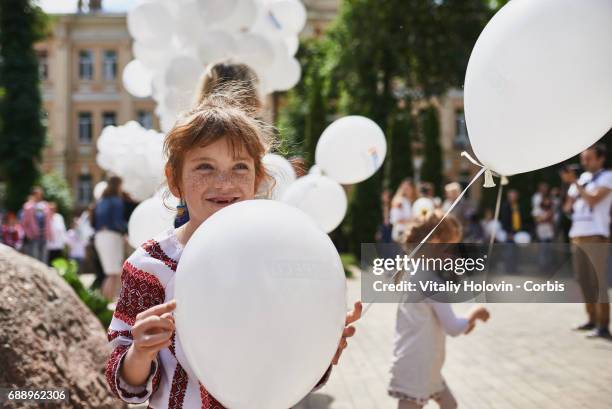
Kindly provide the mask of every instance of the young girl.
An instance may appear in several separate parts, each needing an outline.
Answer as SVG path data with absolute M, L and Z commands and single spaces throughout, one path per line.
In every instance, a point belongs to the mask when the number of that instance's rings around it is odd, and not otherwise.
M 487 321 L 489 317 L 488 311 L 482 307 L 475 307 L 467 317 L 456 317 L 450 305 L 427 300 L 421 303 L 402 303 L 398 305 L 394 343 L 394 356 L 392 362 L 390 383 L 388 393 L 399 400 L 398 409 L 419 409 L 424 407 L 430 399 L 434 399 L 442 409 L 452 409 L 457 407 L 456 400 L 440 374 L 444 361 L 446 335 L 456 336 L 469 333 L 474 327 L 477 320 Z M 437 224 L 443 216 L 442 212 L 436 211 L 416 219 L 406 232 L 407 242 L 419 243 Z M 461 238 L 461 226 L 454 217 L 448 216 L 435 231 L 427 243 L 457 243 Z
M 106 368 L 106 378 L 113 392 L 127 403 L 139 403 L 149 399 L 150 408 L 223 408 L 207 391 L 205 385 L 200 384 L 190 368 L 180 364 L 187 362 L 180 344 L 176 342 L 172 312 L 176 307 L 173 299 L 174 276 L 183 248 L 197 227 L 218 210 L 242 200 L 254 199 L 259 185 L 268 177 L 260 159 L 270 147 L 270 141 L 260 123 L 237 106 L 226 96 L 213 96 L 206 99 L 200 106 L 178 122 L 165 139 L 165 150 L 168 160 L 166 167 L 167 182 L 171 193 L 185 202 L 189 212 L 189 221 L 179 228 L 171 230 L 146 243 L 132 254 L 124 264 L 121 293 L 109 330 L 109 337 L 113 350 Z M 347 345 L 346 339 L 354 334 L 355 328 L 348 325 L 360 317 L 361 305 L 357 303 L 353 312 L 347 316 L 347 324 L 332 364 L 337 363 L 341 352 Z M 325 383 L 329 375 L 330 369 L 322 376 L 319 386 Z

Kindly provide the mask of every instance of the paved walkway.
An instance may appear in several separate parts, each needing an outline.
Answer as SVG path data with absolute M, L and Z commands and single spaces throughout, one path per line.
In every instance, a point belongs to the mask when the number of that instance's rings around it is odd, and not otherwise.
M 579 304 L 488 304 L 492 316 L 489 322 L 476 328 L 470 335 L 449 339 L 447 343 L 447 357 L 443 374 L 458 400 L 460 408 L 473 409 L 578 409 L 612 409 L 612 342 L 604 340 L 591 340 L 568 329 L 584 320 L 583 307 Z M 328 383 L 323 389 L 305 398 L 295 409 L 391 409 L 397 407 L 397 401 L 387 396 L 388 370 L 392 348 L 392 340 L 396 306 L 391 304 L 378 304 L 373 306 L 358 325 L 357 332 Z M 349 281 L 349 300 L 357 300 L 360 295 L 359 277 Z M 472 308 L 469 304 L 457 304 L 454 309 L 459 313 Z M 426 409 L 438 408 L 433 402 Z

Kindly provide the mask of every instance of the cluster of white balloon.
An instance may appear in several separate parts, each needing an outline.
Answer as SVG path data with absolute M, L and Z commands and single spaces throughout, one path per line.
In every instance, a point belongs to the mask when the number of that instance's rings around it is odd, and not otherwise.
M 301 75 L 300 64 L 294 57 L 299 45 L 298 34 L 304 27 L 306 20 L 306 10 L 300 0 L 147 0 L 128 11 L 128 28 L 135 41 L 133 47 L 135 59 L 128 64 L 123 72 L 123 83 L 128 92 L 138 97 L 153 97 L 158 103 L 156 113 L 160 118 L 162 131 L 168 131 L 173 125 L 178 113 L 188 109 L 193 102 L 196 85 L 206 65 L 225 59 L 246 64 L 256 72 L 260 80 L 260 89 L 264 94 L 287 90 L 296 85 Z
M 123 182 L 123 188 L 135 201 L 142 201 L 152 196 L 160 187 L 164 179 L 163 134 L 153 130 L 147 130 L 133 120 L 122 126 L 106 126 L 97 141 L 97 156 L 96 160 L 99 166 L 108 172 L 122 178 Z M 94 192 L 94 196 L 100 194 L 103 185 L 98 184 Z

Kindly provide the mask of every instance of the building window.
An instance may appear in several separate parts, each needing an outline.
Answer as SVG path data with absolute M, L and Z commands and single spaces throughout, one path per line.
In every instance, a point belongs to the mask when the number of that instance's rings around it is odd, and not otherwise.
M 145 128 L 146 129 L 152 129 L 153 127 L 153 119 L 152 114 L 150 111 L 140 110 L 137 113 L 137 119 L 141 126 Z
M 79 52 L 79 78 L 83 80 L 93 80 L 93 54 L 91 50 L 83 50 Z
M 103 72 L 104 80 L 111 81 L 116 79 L 117 71 L 117 55 L 116 51 L 108 50 L 104 52 L 103 67 Z
M 83 206 L 87 206 L 92 200 L 93 193 L 92 180 L 91 175 L 87 174 L 82 174 L 78 176 L 77 187 L 77 200 L 79 205 Z
M 80 112 L 78 115 L 78 131 L 79 143 L 84 144 L 90 144 L 92 141 L 92 116 L 90 112 Z
M 48 54 L 47 50 L 42 50 L 37 53 L 38 62 L 39 66 L 39 75 L 41 80 L 47 80 L 49 77 Z
M 103 112 L 102 119 L 102 128 L 104 128 L 108 126 L 116 126 L 116 112 L 109 111 L 107 112 Z
M 453 143 L 455 148 L 460 149 L 466 149 L 469 145 L 469 141 L 464 112 L 463 110 L 458 110 L 455 114 L 456 131 Z

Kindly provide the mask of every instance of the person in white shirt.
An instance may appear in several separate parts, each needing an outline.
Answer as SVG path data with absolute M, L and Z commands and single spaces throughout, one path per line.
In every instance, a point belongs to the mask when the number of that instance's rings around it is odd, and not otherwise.
M 49 252 L 48 261 L 50 266 L 53 259 L 64 257 L 64 251 L 66 244 L 66 228 L 63 216 L 57 212 L 57 204 L 53 202 L 49 202 L 49 207 L 51 214 L 51 237 L 47 244 L 47 248 Z
M 569 232 L 572 245 L 574 269 L 584 297 L 589 321 L 575 329 L 579 330 L 592 330 L 588 337 L 610 337 L 609 326 L 610 309 L 608 291 L 607 268 L 608 248 L 610 229 L 610 208 L 612 204 L 612 172 L 604 168 L 606 156 L 605 145 L 597 144 L 580 153 L 581 163 L 585 171 L 578 179 L 574 173 L 565 208 L 572 208 L 572 226 Z
M 392 239 L 397 242 L 402 241 L 402 235 L 407 225 L 413 216 L 412 211 L 412 205 L 417 198 L 416 189 L 414 183 L 410 178 L 406 178 L 401 183 L 392 199 L 389 217 L 392 228 Z

